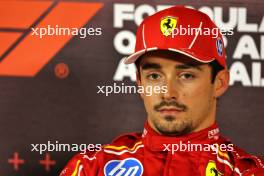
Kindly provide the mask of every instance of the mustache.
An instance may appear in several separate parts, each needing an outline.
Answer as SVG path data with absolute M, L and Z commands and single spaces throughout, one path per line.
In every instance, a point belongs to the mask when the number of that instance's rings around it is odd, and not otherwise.
M 170 107 L 173 106 L 177 108 L 183 110 L 181 111 L 186 111 L 188 109 L 187 106 L 176 101 L 163 101 L 159 104 L 154 106 L 154 110 L 157 111 L 159 111 L 162 107 L 167 106 L 167 107 L 170 106 Z

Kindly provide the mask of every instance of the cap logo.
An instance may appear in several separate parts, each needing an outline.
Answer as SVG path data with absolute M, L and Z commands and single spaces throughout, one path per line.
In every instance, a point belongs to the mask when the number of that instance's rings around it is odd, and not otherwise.
M 221 39 L 222 38 L 218 38 L 216 42 L 216 46 L 219 57 L 220 56 L 224 55 L 223 54 L 223 43 Z
M 170 16 L 167 16 L 163 18 L 162 19 L 160 22 L 160 29 L 163 35 L 167 36 L 166 37 L 172 34 L 172 32 L 176 27 L 178 18 Z

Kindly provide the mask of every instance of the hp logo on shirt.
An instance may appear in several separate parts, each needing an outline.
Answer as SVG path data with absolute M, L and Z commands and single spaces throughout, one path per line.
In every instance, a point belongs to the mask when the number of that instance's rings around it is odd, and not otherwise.
M 120 160 L 112 160 L 107 163 L 104 168 L 104 175 L 107 176 L 142 176 L 143 171 L 143 167 L 140 161 L 134 158 L 126 158 L 128 159 Z

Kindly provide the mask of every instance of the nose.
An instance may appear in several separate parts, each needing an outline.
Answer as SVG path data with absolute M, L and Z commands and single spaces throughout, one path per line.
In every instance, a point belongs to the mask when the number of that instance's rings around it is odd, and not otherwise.
M 166 92 L 162 94 L 162 99 L 165 100 L 178 99 L 179 93 L 177 89 L 177 86 L 175 80 L 170 80 L 172 79 L 168 80 L 167 80 L 166 84 L 167 88 L 166 90 L 167 90 Z

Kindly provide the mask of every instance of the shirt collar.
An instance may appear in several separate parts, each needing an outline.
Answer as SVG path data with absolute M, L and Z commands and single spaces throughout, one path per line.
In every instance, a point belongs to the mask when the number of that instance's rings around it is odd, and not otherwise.
M 209 144 L 219 139 L 220 133 L 217 123 L 215 123 L 209 127 L 200 131 L 196 132 L 194 132 L 181 136 L 166 136 L 159 134 L 155 131 L 149 126 L 148 122 L 146 122 L 144 126 L 144 130 L 142 134 L 143 142 L 146 147 L 153 151 L 164 151 L 164 146 L 167 144 L 191 143 L 198 144 L 203 144 L 207 143 Z

